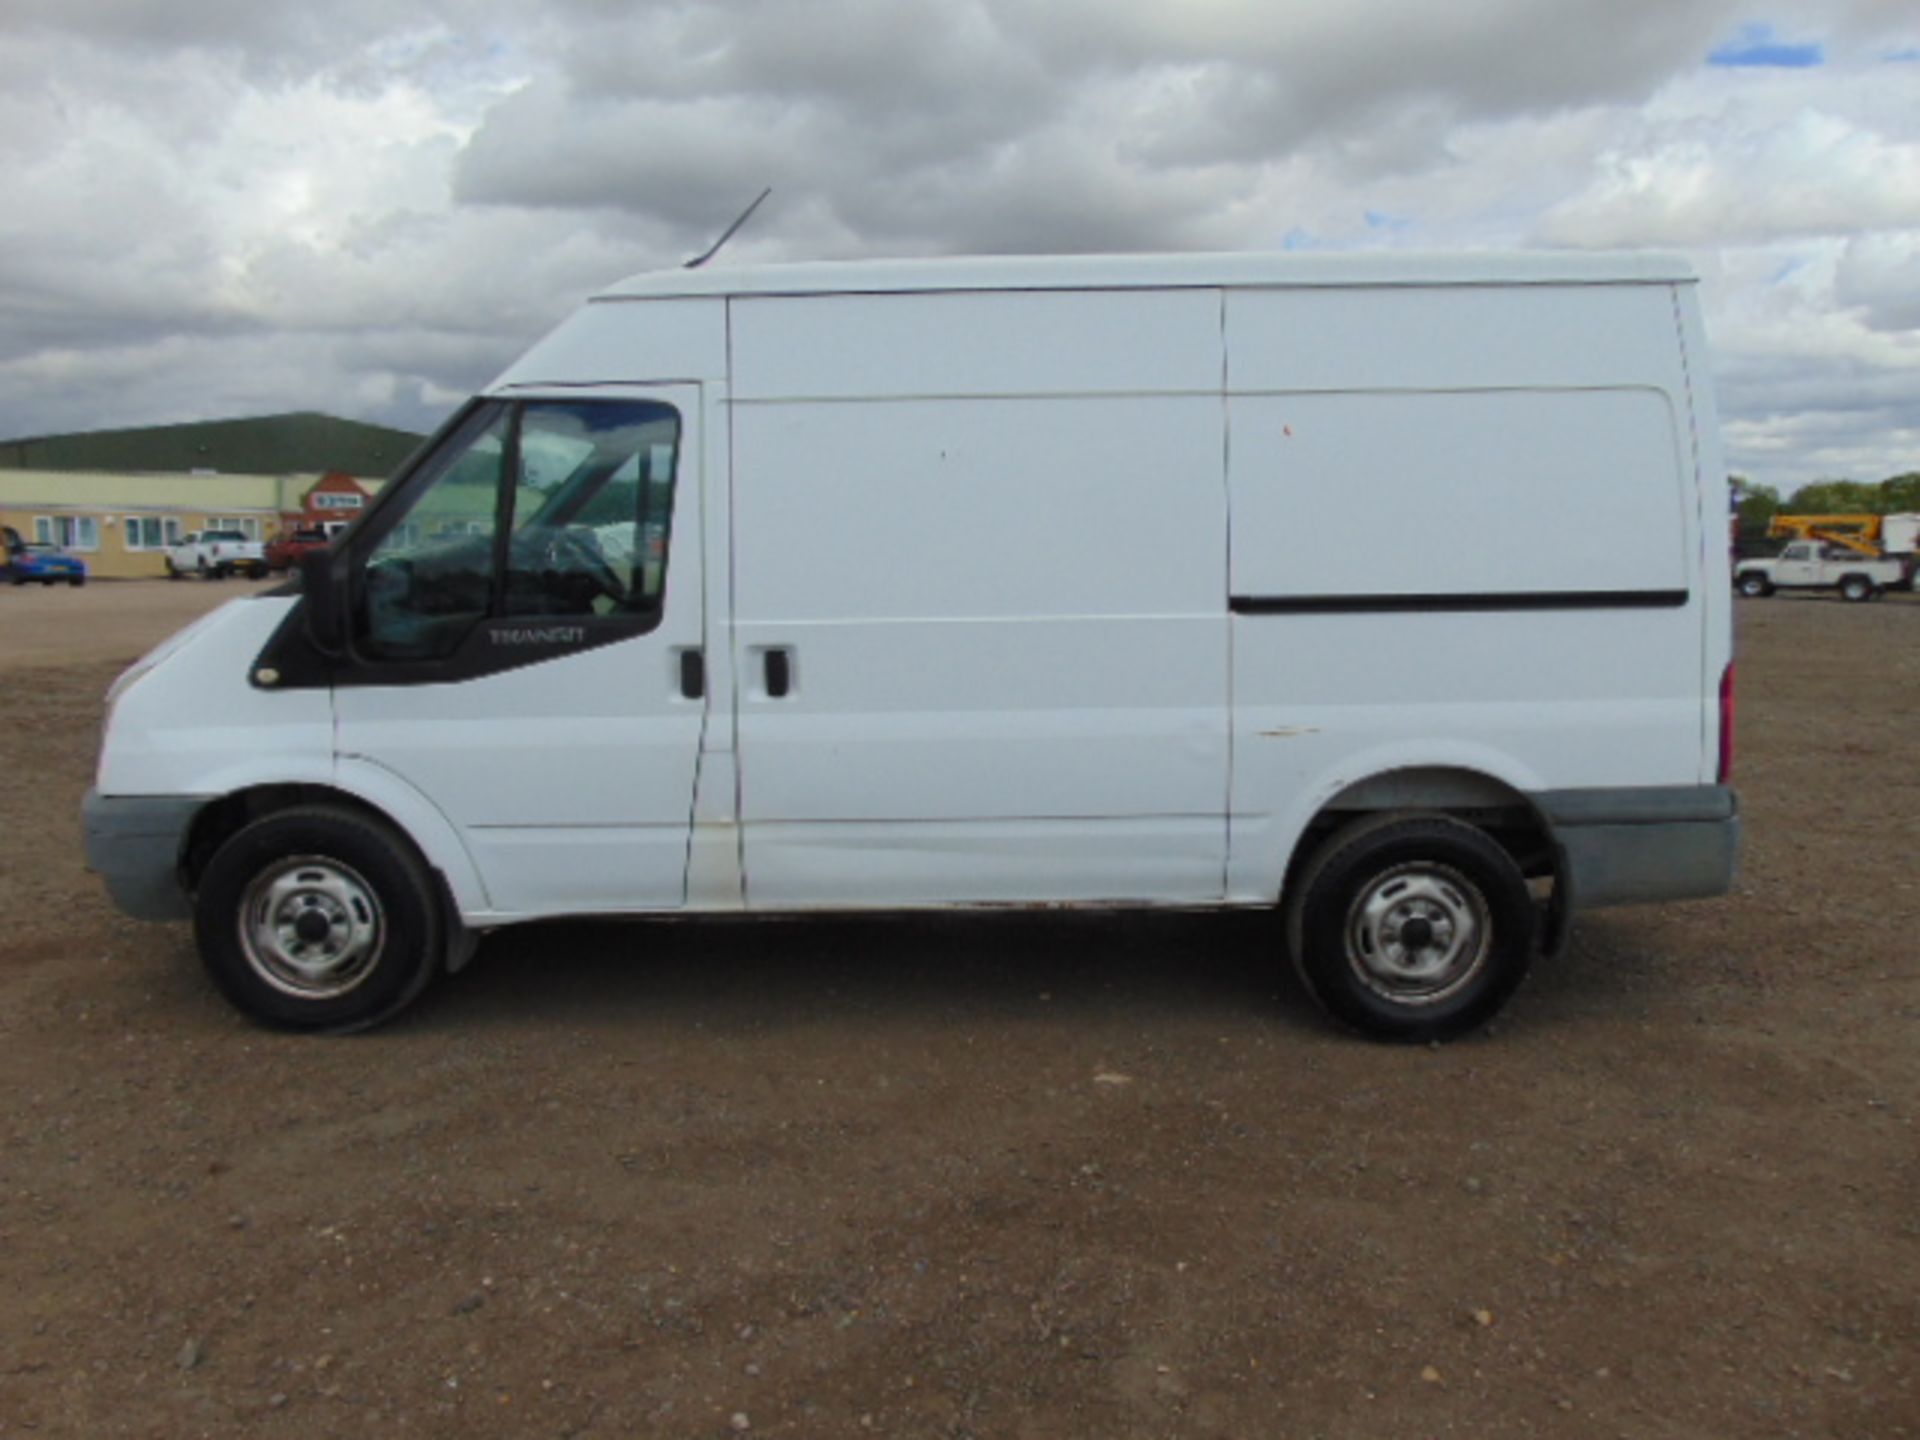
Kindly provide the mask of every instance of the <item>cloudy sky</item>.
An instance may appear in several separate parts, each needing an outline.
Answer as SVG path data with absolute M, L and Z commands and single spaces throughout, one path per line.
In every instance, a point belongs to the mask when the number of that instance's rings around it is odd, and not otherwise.
M 337 0 L 303 7 L 250 0 L 8 0 L 0 16 L 0 437 L 311 408 L 425 429 L 597 287 L 694 254 L 766 183 L 776 191 L 725 261 L 1039 251 L 1298 248 L 1658 247 L 1687 252 L 1702 274 L 1731 465 L 1783 489 L 1822 475 L 1870 479 L 1920 467 L 1920 5 L 1911 0 L 1839 0 L 1761 8 L 1712 0 L 689 0 Z

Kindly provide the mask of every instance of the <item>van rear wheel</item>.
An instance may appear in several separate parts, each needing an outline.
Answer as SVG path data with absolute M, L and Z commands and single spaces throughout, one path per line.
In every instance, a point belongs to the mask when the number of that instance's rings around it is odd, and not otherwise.
M 431 876 L 411 846 L 385 824 L 345 809 L 319 805 L 280 812 L 251 823 L 223 843 L 205 867 L 196 896 L 195 925 L 200 954 L 213 980 L 230 1001 L 256 1021 L 286 1029 L 340 1032 L 365 1028 L 388 1018 L 416 998 L 436 973 L 444 948 L 444 926 Z
M 1306 987 L 1332 1016 L 1378 1038 L 1413 1041 L 1447 1038 L 1473 1029 L 1496 1013 L 1522 982 L 1530 966 L 1536 942 L 1537 914 L 1524 877 L 1509 855 L 1483 831 L 1442 815 L 1383 816 L 1358 822 L 1331 837 L 1305 870 L 1288 911 L 1288 937 L 1295 963 Z
M 1839 586 L 1839 592 L 1843 600 L 1853 603 L 1861 603 L 1873 599 L 1874 584 L 1867 576 L 1851 575 L 1842 579 Z

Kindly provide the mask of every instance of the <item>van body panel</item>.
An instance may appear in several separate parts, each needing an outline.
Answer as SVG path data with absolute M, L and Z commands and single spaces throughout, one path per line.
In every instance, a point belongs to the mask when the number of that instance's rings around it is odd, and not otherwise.
M 227 602 L 194 624 L 190 637 L 162 643 L 115 684 L 96 782 L 103 795 L 178 795 L 214 797 L 273 780 L 325 782 L 331 776 L 332 715 L 326 690 L 272 693 L 249 684 L 250 661 L 285 620 L 297 601 L 290 597 L 264 596 Z
M 1228 289 L 1225 304 L 1228 389 L 1239 395 L 1262 392 L 1473 390 L 1503 389 L 1552 390 L 1646 386 L 1672 392 L 1683 384 L 1670 285 L 1478 284 L 1440 286 Z
M 973 620 L 1156 616 L 1224 621 L 1227 580 L 1221 406 L 1217 397 L 1133 396 L 1060 399 L 737 404 L 733 419 L 736 624 L 801 622 L 913 624 Z
M 362 802 L 392 820 L 415 843 L 431 867 L 444 878 L 456 910 L 464 918 L 475 920 L 499 913 L 493 897 L 489 895 L 477 860 L 456 824 L 429 797 L 405 777 L 373 761 L 354 757 L 337 757 L 332 767 L 329 787 Z
M 1685 376 L 1687 473 L 1691 476 L 1691 516 L 1697 552 L 1703 607 L 1701 633 L 1703 687 L 1700 694 L 1701 782 L 1726 782 L 1729 777 L 1717 774 L 1720 736 L 1719 681 L 1733 663 L 1732 606 L 1732 502 L 1719 430 L 1706 340 L 1697 297 L 1692 288 L 1672 287 L 1671 298 Z
M 1116 293 L 1094 291 L 920 294 L 735 300 L 731 308 L 734 397 L 741 401 L 800 398 L 883 399 L 928 396 L 1021 396 L 1218 393 L 1222 379 L 1219 293 L 1202 290 Z
M 1673 395 L 1654 388 L 1502 389 L 1455 392 L 1383 391 L 1229 397 L 1233 514 L 1232 590 L 1235 595 L 1332 597 L 1376 593 L 1495 595 L 1599 591 L 1685 591 L 1689 585 L 1687 502 Z M 1575 536 L 1581 559 L 1569 562 Z
M 1227 745 L 1226 521 L 1218 395 L 736 403 L 734 414 L 734 642 L 745 876 L 753 907 L 865 903 L 873 885 L 892 903 L 1088 901 L 1132 893 L 1140 900 L 1185 904 L 1220 898 L 1224 882 Z M 767 657 L 784 654 L 789 692 L 771 694 Z M 1096 834 L 1106 870 L 1064 837 Z M 878 867 L 863 860 L 888 833 L 898 852 Z M 1004 296 L 978 299 L 997 314 Z
M 948 820 L 936 823 L 854 821 L 757 823 L 746 830 L 748 909 L 771 911 L 911 909 L 939 906 L 1045 905 L 1115 907 L 1217 903 L 1222 899 L 1223 824 L 1217 814 L 1190 816 Z
M 1303 831 L 1344 787 L 1395 770 L 1453 766 L 1497 779 L 1513 789 L 1700 783 L 1711 752 L 1700 709 L 1719 678 L 1701 645 L 1725 586 L 1702 581 L 1704 487 L 1694 447 L 1695 411 L 1672 288 L 1571 287 L 1229 292 L 1227 297 L 1235 747 L 1230 894 L 1275 896 Z
M 729 618 L 733 607 L 733 555 L 730 504 L 732 410 L 728 386 L 702 386 L 705 405 L 700 542 L 706 624 L 700 658 L 708 718 L 703 728 L 693 809 L 686 902 L 690 911 L 733 912 L 745 906 L 739 821 L 740 798 L 734 718 L 740 686 L 734 667 Z
M 705 626 L 701 531 L 704 413 L 698 386 L 620 386 L 568 392 L 565 399 L 653 399 L 674 406 L 681 423 L 672 535 L 662 614 L 656 627 L 642 635 L 513 668 L 444 683 L 365 683 L 335 688 L 336 743 L 339 756 L 369 761 L 406 778 L 455 825 L 480 870 L 493 910 L 519 916 L 675 909 L 684 904 L 695 780 L 707 703 L 681 694 L 680 651 L 703 649 Z
M 1543 777 L 1500 746 L 1473 739 L 1395 736 L 1358 741 L 1336 737 L 1311 751 L 1292 752 L 1294 742 L 1319 740 L 1320 730 L 1311 725 L 1277 725 L 1244 733 L 1235 754 L 1236 795 L 1243 767 L 1273 784 L 1297 787 L 1275 794 L 1271 808 L 1236 807 L 1230 816 L 1231 854 L 1227 890 L 1230 903 L 1253 906 L 1272 905 L 1309 826 L 1343 795 L 1365 784 L 1387 782 L 1399 775 L 1444 770 L 1475 778 L 1522 796 L 1542 785 Z
M 665 649 L 672 635 L 657 633 L 571 656 L 446 686 L 346 686 L 337 691 L 340 757 L 371 762 L 409 781 L 457 826 L 484 877 L 493 908 L 520 914 L 676 907 L 682 903 L 702 705 L 680 700 Z
M 1462 286 L 1642 286 L 1695 280 L 1687 258 L 1673 253 L 1558 250 L 1531 252 L 1213 252 L 1182 254 L 1081 254 L 1061 256 L 974 256 L 758 265 L 724 265 L 643 272 L 609 286 L 600 298 L 644 298 L 902 294 L 990 291 L 1006 293 L 1102 290 L 1256 289 L 1369 291 Z
M 639 382 L 700 381 L 725 382 L 727 375 L 726 303 L 718 299 L 663 299 L 659 300 L 588 303 L 512 364 L 488 389 L 491 394 L 515 387 L 554 385 L 598 385 Z

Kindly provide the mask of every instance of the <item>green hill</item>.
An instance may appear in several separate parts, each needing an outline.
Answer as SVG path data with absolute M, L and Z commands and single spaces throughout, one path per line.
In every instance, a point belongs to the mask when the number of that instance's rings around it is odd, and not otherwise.
M 424 438 L 415 433 L 308 412 L 260 417 L 16 439 L 0 441 L 0 469 L 148 472 L 214 471 L 219 473 L 272 475 L 336 470 L 363 477 L 378 478 L 390 475 Z

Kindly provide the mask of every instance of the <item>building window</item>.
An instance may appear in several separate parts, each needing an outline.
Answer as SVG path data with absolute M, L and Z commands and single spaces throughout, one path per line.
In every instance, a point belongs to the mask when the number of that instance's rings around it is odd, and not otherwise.
M 209 516 L 204 528 L 208 530 L 238 531 L 250 541 L 259 541 L 261 537 L 261 521 L 256 517 L 235 517 Z
M 54 545 L 67 550 L 92 551 L 98 549 L 98 523 L 95 516 L 38 516 L 34 518 L 35 539 L 37 543 Z
M 125 547 L 130 551 L 149 551 L 165 549 L 178 543 L 181 533 L 181 521 L 176 517 L 145 516 L 141 517 L 129 516 L 124 521 Z

